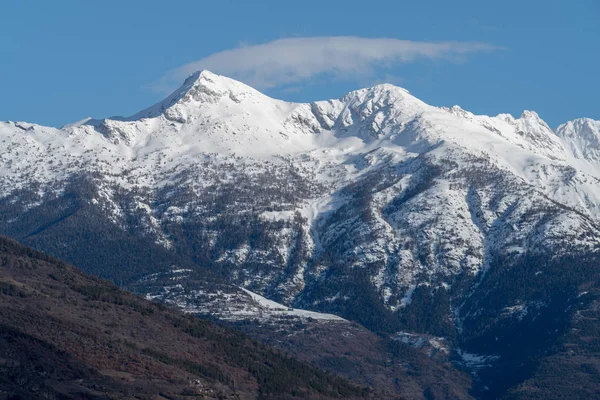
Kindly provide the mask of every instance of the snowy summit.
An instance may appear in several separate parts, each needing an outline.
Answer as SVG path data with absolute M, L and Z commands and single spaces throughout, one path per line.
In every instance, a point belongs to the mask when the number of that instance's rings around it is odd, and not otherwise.
M 340 99 L 299 104 L 273 99 L 242 83 L 203 70 L 192 75 L 166 99 L 128 118 L 87 119 L 58 129 L 21 122 L 0 122 L 0 192 L 3 200 L 21 207 L 5 223 L 6 232 L 17 228 L 19 216 L 63 195 L 75 177 L 86 176 L 96 188 L 85 201 L 119 229 L 132 229 L 132 209 L 141 234 L 168 250 L 182 245 L 173 239 L 175 225 L 184 230 L 194 221 L 201 221 L 203 244 L 238 285 L 289 304 L 302 296 L 309 283 L 316 285 L 330 267 L 323 255 L 334 254 L 357 266 L 371 265 L 369 277 L 386 307 L 393 310 L 409 305 L 413 291 L 421 285 L 448 286 L 458 274 L 483 275 L 496 255 L 513 256 L 559 248 L 565 251 L 595 251 L 600 241 L 600 122 L 587 119 L 570 121 L 553 131 L 534 111 L 526 111 L 518 118 L 505 114 L 494 116 L 475 115 L 457 106 L 439 108 L 424 103 L 404 89 L 388 84 L 352 91 Z M 271 229 L 260 245 L 248 235 L 224 245 L 218 238 L 229 221 L 243 219 Z M 337 301 L 342 296 L 332 292 L 329 299 L 317 299 L 315 304 Z

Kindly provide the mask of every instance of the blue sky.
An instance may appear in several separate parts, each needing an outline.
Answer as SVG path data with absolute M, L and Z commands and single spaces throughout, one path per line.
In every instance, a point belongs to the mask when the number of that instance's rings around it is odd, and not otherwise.
M 165 97 L 165 92 L 193 68 L 209 66 L 213 72 L 239 77 L 274 97 L 292 101 L 310 101 L 339 97 L 351 90 L 387 81 L 404 87 L 423 100 L 434 105 L 458 105 L 473 112 L 494 115 L 505 111 L 517 116 L 525 109 L 535 110 L 553 127 L 567 120 L 579 117 L 600 118 L 600 0 L 557 1 L 545 0 L 489 2 L 479 1 L 301 1 L 154 1 L 1 0 L 0 16 L 0 120 L 21 120 L 57 126 L 91 116 L 98 118 L 116 115 L 130 115 Z

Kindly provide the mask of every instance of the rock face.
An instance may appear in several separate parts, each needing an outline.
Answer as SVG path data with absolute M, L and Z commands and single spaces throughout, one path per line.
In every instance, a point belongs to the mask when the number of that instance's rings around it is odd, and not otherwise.
M 492 117 L 475 115 L 458 107 L 440 108 L 427 105 L 401 88 L 386 84 L 349 93 L 341 99 L 296 105 L 270 98 L 241 83 L 204 71 L 192 76 L 167 99 L 131 117 L 84 121 L 58 129 L 16 122 L 0 123 L 0 232 L 66 259 L 87 271 L 131 285 L 150 274 L 181 268 L 205 268 L 235 284 L 287 305 L 337 314 L 380 332 L 411 331 L 446 337 L 475 353 L 488 351 L 474 331 L 500 315 L 516 327 L 526 319 L 518 316 L 545 312 L 553 293 L 507 290 L 492 304 L 485 303 L 503 280 L 517 271 L 535 274 L 527 284 L 561 288 L 558 276 L 543 272 L 545 268 L 558 273 L 558 265 L 571 270 L 582 260 L 594 260 L 600 247 L 600 162 L 598 146 L 600 121 L 574 120 L 553 131 L 535 112 L 526 111 L 517 119 L 505 114 Z M 575 286 L 591 276 L 583 274 Z

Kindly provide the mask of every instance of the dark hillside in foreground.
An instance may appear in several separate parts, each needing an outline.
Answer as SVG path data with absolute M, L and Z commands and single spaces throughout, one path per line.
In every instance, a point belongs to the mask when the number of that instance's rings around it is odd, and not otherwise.
M 306 364 L 287 357 L 256 343 L 239 333 L 172 311 L 123 291 L 112 284 L 83 274 L 75 268 L 0 236 L 0 399 L 106 399 L 152 398 L 187 399 L 195 398 L 270 399 L 307 398 L 313 399 L 377 397 L 358 387 Z

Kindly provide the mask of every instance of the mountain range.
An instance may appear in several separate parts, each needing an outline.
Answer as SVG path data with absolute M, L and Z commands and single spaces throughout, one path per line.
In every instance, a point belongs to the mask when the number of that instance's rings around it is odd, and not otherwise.
M 446 343 L 449 360 L 474 376 L 473 396 L 484 398 L 550 398 L 572 391 L 573 383 L 598 379 L 596 328 L 600 237 L 600 121 L 579 118 L 552 129 L 534 111 L 525 111 L 518 119 L 505 113 L 494 117 L 475 115 L 457 106 L 439 108 L 424 103 L 404 89 L 387 84 L 351 92 L 340 99 L 303 104 L 275 100 L 235 80 L 202 71 L 190 76 L 180 88 L 161 102 L 128 118 L 87 119 L 58 129 L 21 122 L 0 122 L 0 232 L 155 300 L 161 300 L 193 313 L 214 314 L 233 321 L 264 313 L 264 307 L 246 305 L 264 297 L 290 308 L 332 314 L 358 323 L 381 336 L 409 343 Z M 599 385 L 581 385 L 581 397 L 599 395 Z M 230 313 L 236 300 L 243 313 Z M 295 316 L 307 319 L 304 311 Z

